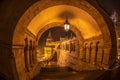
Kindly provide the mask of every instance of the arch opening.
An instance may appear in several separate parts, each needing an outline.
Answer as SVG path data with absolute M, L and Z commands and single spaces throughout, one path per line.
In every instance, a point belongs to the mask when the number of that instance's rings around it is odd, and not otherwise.
M 45 10 L 43 6 L 43 10 L 35 15 L 36 16 L 32 17 L 31 22 L 28 22 L 28 24 L 26 26 L 23 24 L 26 28 L 23 29 L 28 29 L 33 35 L 38 37 L 39 31 L 41 31 L 45 26 L 45 25 L 58 22 L 61 23 L 63 23 L 65 19 L 66 16 L 70 17 L 69 18 L 70 23 L 76 27 L 81 34 L 84 40 L 88 40 L 92 38 L 92 39 L 96 37 L 103 36 L 101 37 L 105 40 L 103 41 L 106 42 L 106 34 L 110 35 L 108 29 L 106 29 L 107 27 L 106 23 L 105 22 L 103 18 L 95 8 L 89 4 L 89 3 L 82 1 L 85 3 L 86 3 L 86 4 L 83 4 L 81 2 L 81 6 L 76 4 L 72 5 L 60 5 L 50 6 L 49 8 L 45 8 Z M 93 13 L 89 13 L 86 9 L 86 5 L 87 4 L 88 4 L 90 8 L 91 6 L 91 10 L 95 10 L 93 11 L 97 13 L 95 15 L 99 16 L 97 17 L 95 17 L 94 18 Z M 17 42 L 18 42 L 18 41 L 18 39 L 14 38 L 13 39 L 13 44 Z M 111 44 L 111 41 L 108 41 L 108 40 L 112 40 L 107 38 L 108 43 L 107 41 L 108 44 L 107 45 L 109 45 Z M 101 27 L 104 23 L 104 26 L 106 26 L 106 27 Z M 98 17 L 101 19 L 98 22 Z M 25 14 L 29 15 L 27 11 Z M 107 30 L 105 31 L 103 31 L 104 28 Z M 38 6 L 36 3 L 34 6 Z M 22 39 L 21 37 L 23 36 L 20 36 L 20 40 L 21 39 Z M 20 42 L 21 41 L 23 44 L 23 40 L 22 42 L 21 40 L 19 42 L 20 44 Z M 28 9 L 30 10 L 33 8 Z M 22 20 L 21 18 L 20 23 Z M 25 24 L 27 22 L 26 20 Z M 15 36 L 17 36 L 16 33 Z M 48 15 L 47 17 L 45 16 Z M 48 26 L 47 29 L 49 28 Z M 15 33 L 17 30 L 16 28 L 16 30 Z M 104 45 L 105 47 L 106 45 Z M 33 10 L 34 12 L 34 9 Z M 51 14 L 48 14 L 49 13 Z M 103 24 L 100 24 L 101 23 Z M 105 44 L 107 43 L 104 43 Z
M 105 19 L 104 15 L 104 11 L 103 13 L 98 10 L 92 5 L 86 1 L 82 0 L 75 0 L 78 1 L 78 4 L 73 2 L 62 1 L 50 2 L 51 0 L 49 1 L 44 1 L 45 4 L 46 2 L 46 6 L 44 5 L 38 5 L 42 3 L 43 2 L 39 1 L 28 9 L 23 16 L 22 16 L 17 25 L 13 36 L 13 45 L 16 44 L 22 44 L 24 47 L 24 39 L 27 35 L 29 41 L 32 40 L 32 42 L 35 42 L 35 46 L 38 46 L 38 44 L 36 44 L 43 33 L 50 28 L 54 27 L 55 26 L 59 26 L 63 25 L 65 18 L 64 16 L 68 15 L 69 16 L 69 20 L 71 24 L 74 27 L 71 27 L 73 31 L 79 39 L 79 41 L 81 40 L 83 41 L 82 46 L 78 45 L 79 51 L 77 55 L 79 56 L 79 58 L 85 62 L 88 62 L 93 64 L 97 64 L 97 63 L 100 58 L 102 59 L 101 62 L 103 64 L 99 65 L 105 68 L 110 68 L 108 67 L 112 65 L 115 60 L 115 57 L 116 53 L 113 53 L 116 48 L 115 42 L 115 38 L 112 37 L 112 34 L 114 35 L 115 33 L 111 33 L 115 31 L 110 29 L 114 29 L 113 27 L 115 26 L 111 25 L 110 26 L 110 22 L 109 18 L 107 18 Z M 96 49 L 95 45 L 96 41 L 99 41 L 102 48 L 101 51 L 99 48 L 98 50 L 98 44 L 97 47 L 97 53 L 99 56 L 99 50 L 100 50 L 100 54 L 103 54 L 101 58 L 100 56 L 99 59 L 95 59 L 99 57 L 97 56 L 96 58 L 95 53 Z M 15 55 L 17 54 L 15 50 L 13 50 L 13 52 Z M 93 44 L 91 46 L 89 45 L 92 41 Z M 19 75 L 20 75 L 20 71 L 18 70 Z M 91 56 L 89 56 L 89 53 L 91 53 Z M 88 44 L 86 45 L 84 47 L 84 44 Z M 75 46 L 73 50 L 77 49 L 75 48 Z M 18 65 L 17 67 L 21 64 L 16 64 Z M 88 48 L 91 47 L 91 50 Z M 30 44 L 31 43 L 27 44 L 30 45 Z M 24 62 L 25 61 L 21 62 L 24 63 Z M 111 55 L 112 53 L 112 57 Z M 92 52 L 89 52 L 90 51 Z
M 44 32 L 44 33 L 39 34 L 41 35 L 38 40 L 38 46 L 40 51 L 38 52 L 41 52 L 37 54 L 39 54 L 39 58 L 40 56 L 45 58 L 41 58 L 42 59 L 46 58 L 45 57 L 46 56 L 47 58 L 47 54 L 49 53 L 48 51 L 47 53 L 45 49 L 49 49 L 48 48 L 52 50 L 51 52 L 50 50 L 50 52 L 51 55 L 50 54 L 49 57 L 51 56 L 52 55 L 53 57 L 54 55 L 51 54 L 53 54 L 56 53 L 58 53 L 59 48 L 60 50 L 60 45 L 62 41 L 62 40 L 66 40 L 70 39 L 74 37 L 77 37 L 75 33 L 71 30 L 67 31 L 65 31 L 63 27 L 57 26 L 50 28 L 45 31 Z M 57 57 L 58 59 L 58 56 Z

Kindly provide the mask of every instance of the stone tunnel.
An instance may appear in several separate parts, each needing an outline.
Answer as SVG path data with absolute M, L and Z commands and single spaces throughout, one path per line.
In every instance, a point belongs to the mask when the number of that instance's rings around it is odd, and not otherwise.
M 58 26 L 62 28 L 63 28 L 64 22 L 67 16 L 70 23 L 70 30 L 75 33 L 76 36 L 79 44 L 77 44 L 77 50 L 78 50 L 76 54 L 67 55 L 62 52 L 61 57 L 65 56 L 65 55 L 70 57 L 63 61 L 59 60 L 59 64 L 66 63 L 72 61 L 72 64 L 75 64 L 75 66 L 71 65 L 68 66 L 72 68 L 72 69 L 80 71 L 80 70 L 105 69 L 109 69 L 113 65 L 116 60 L 117 52 L 117 46 L 116 37 L 115 26 L 114 24 L 107 13 L 94 1 L 88 0 L 31 0 L 27 1 L 23 0 L 21 1 L 17 1 L 13 0 L 9 4 L 8 1 L 3 1 L 3 2 L 1 9 L 2 14 L 0 14 L 1 15 L 1 19 L 0 19 L 2 23 L 1 27 L 5 30 L 1 31 L 0 38 L 1 42 L 0 43 L 1 44 L 0 49 L 1 54 L 0 55 L 0 62 L 3 66 L 0 66 L 0 73 L 4 75 L 6 80 L 29 80 L 36 76 L 39 72 L 41 68 L 41 66 L 37 60 L 37 56 L 38 42 L 43 33 L 47 30 Z M 3 5 L 7 5 L 7 7 L 3 8 L 5 7 Z

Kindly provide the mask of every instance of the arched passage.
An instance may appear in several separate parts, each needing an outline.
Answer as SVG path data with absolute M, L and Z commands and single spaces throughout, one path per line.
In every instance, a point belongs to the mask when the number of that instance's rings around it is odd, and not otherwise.
M 16 27 L 15 33 L 18 29 L 19 32 L 22 32 L 19 30 L 25 30 L 27 26 L 31 23 L 32 20 L 33 22 L 33 18 L 36 16 L 37 16 L 38 13 L 44 9 L 48 8 L 47 7 L 48 5 L 48 7 L 56 5 L 65 4 L 69 3 L 69 5 L 78 7 L 79 8 L 85 11 L 90 15 L 91 15 L 94 20 L 96 21 L 102 32 L 102 35 L 104 33 L 105 34 L 109 34 L 109 29 L 108 28 L 106 22 L 105 23 L 103 16 L 102 18 L 102 14 L 101 14 L 91 5 L 87 2 L 85 1 L 81 1 L 79 2 L 81 3 L 77 4 L 73 2 L 73 3 L 65 1 L 61 2 L 63 1 L 58 2 L 60 1 L 53 3 L 55 2 L 51 3 L 49 2 L 49 1 L 43 2 L 45 3 L 47 4 L 48 2 L 51 4 L 45 5 L 47 6 L 39 5 L 37 4 L 43 3 L 41 2 L 42 1 L 38 2 L 31 7 L 30 7 L 28 11 L 26 11 L 26 12 L 19 21 L 18 24 L 19 24 L 18 27 Z M 17 39 L 15 39 L 17 38 L 13 38 L 13 45 L 16 41 L 17 44 Z M 14 34 L 14 36 L 15 37 L 15 36 L 18 37 L 17 35 L 21 36 L 18 34 Z M 36 22 L 36 25 L 32 25 L 32 26 L 36 26 L 37 24 Z M 24 32 L 20 33 L 22 34 L 23 33 L 24 35 Z M 110 41 L 105 41 L 108 42 L 112 42 Z M 104 30 L 108 30 L 108 31 L 104 31 Z M 106 39 L 109 40 L 111 39 Z M 88 7 L 89 5 L 89 9 Z M 23 29 L 20 29 L 21 28 Z
M 75 30 L 73 26 L 72 30 L 76 33 L 79 38 L 81 38 L 81 34 L 84 40 L 90 40 L 100 36 L 102 36 L 104 48 L 105 49 L 104 51 L 105 57 L 107 56 L 106 60 L 103 61 L 104 65 L 105 66 L 109 67 L 115 60 L 115 58 L 116 52 L 113 53 L 113 51 L 116 51 L 116 41 L 114 36 L 113 38 L 114 34 L 115 36 L 114 27 L 107 15 L 97 6 L 96 6 L 97 8 L 88 2 L 84 0 L 78 0 L 74 1 L 64 0 L 59 1 L 55 0 L 55 1 L 48 0 L 46 1 L 39 1 L 30 7 L 23 15 L 18 22 L 14 31 L 13 38 L 13 45 L 24 45 L 24 39 L 26 36 L 26 31 L 27 29 L 30 33 L 31 34 L 28 34 L 32 36 L 34 41 L 36 41 L 36 38 L 38 38 L 37 34 L 38 35 L 40 36 L 45 30 L 49 29 L 51 27 L 48 26 L 44 29 L 46 25 L 51 24 L 55 22 L 64 22 L 65 18 L 63 16 L 64 13 L 70 15 L 70 20 L 71 24 L 75 26 Z M 14 51 L 13 49 L 14 54 L 18 54 Z M 77 12 L 75 13 L 74 14 L 74 9 Z M 57 15 L 60 13 L 62 15 Z M 18 74 L 22 76 L 24 76 L 20 74 L 20 73 Z M 41 33 L 41 34 L 38 34 L 38 32 Z M 61 12 L 57 12 L 59 10 Z M 16 64 L 16 65 L 20 65 L 20 64 Z M 106 15 L 107 17 L 103 16 Z M 56 13 L 55 10 L 56 10 L 57 10 Z M 48 17 L 45 16 L 49 15 L 48 16 Z M 23 64 L 21 64 L 21 65 L 25 65 Z M 77 33 L 76 31 L 77 28 Z M 24 61 L 22 62 L 24 63 Z M 57 24 L 58 26 L 58 23 Z M 40 32 L 41 31 L 43 32 Z M 16 59 L 17 61 L 17 58 Z

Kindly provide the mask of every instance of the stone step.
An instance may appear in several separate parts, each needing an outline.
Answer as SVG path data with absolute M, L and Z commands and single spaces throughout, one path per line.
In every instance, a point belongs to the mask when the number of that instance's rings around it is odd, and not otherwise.
M 71 71 L 68 67 L 42 67 L 40 71 L 41 72 L 60 72 Z

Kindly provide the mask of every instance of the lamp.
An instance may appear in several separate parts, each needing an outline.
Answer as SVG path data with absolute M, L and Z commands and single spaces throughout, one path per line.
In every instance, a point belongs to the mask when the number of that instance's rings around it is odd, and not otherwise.
M 70 27 L 70 23 L 68 21 L 67 16 L 64 24 L 64 29 L 67 31 L 69 31 Z

